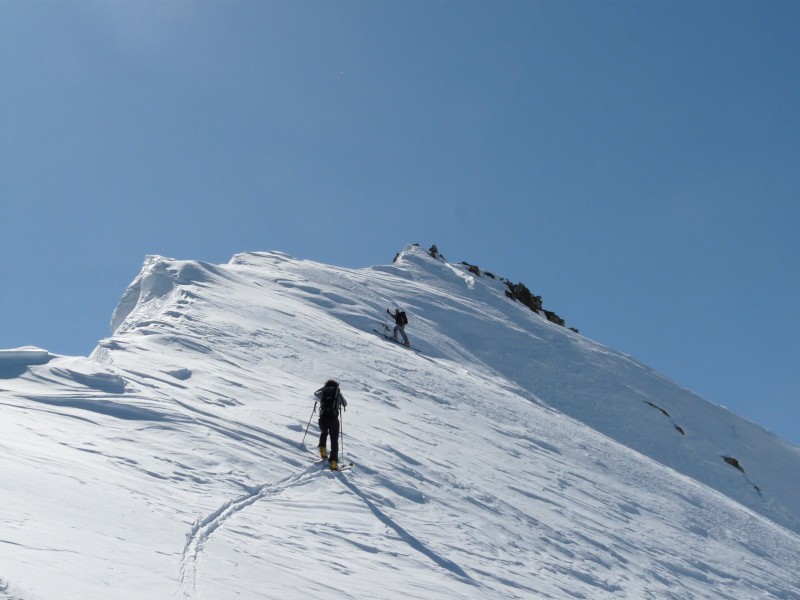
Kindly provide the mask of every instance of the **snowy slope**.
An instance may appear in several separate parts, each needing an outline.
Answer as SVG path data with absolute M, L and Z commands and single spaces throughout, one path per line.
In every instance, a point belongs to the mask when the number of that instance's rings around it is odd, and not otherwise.
M 113 334 L 88 358 L 55 356 L 34 347 L 0 352 L 0 495 L 0 597 L 28 600 L 295 598 L 777 598 L 800 599 L 800 485 L 800 450 L 755 425 L 701 399 L 632 359 L 551 323 L 504 296 L 502 283 L 408 246 L 393 265 L 353 270 L 294 259 L 278 252 L 241 254 L 225 266 L 150 257 L 113 314 Z M 339 379 L 350 404 L 343 418 L 344 461 L 357 466 L 338 475 L 322 469 L 300 444 L 313 409 L 312 393 L 330 376 Z M 373 334 L 393 305 L 404 306 L 412 320 L 407 331 L 419 354 Z M 313 419 L 305 446 L 316 446 Z M 735 459 L 743 472 L 722 459 Z

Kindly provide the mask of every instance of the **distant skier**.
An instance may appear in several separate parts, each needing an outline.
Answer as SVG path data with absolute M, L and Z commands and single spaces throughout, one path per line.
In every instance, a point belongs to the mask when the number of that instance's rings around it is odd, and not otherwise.
M 328 458 L 330 470 L 338 470 L 339 434 L 340 430 L 339 415 L 339 408 L 344 409 L 347 405 L 346 400 L 340 391 L 338 382 L 330 378 L 325 385 L 314 393 L 315 398 L 319 401 L 320 407 L 318 424 L 320 429 L 319 450 L 321 458 Z M 327 450 L 327 439 L 330 434 L 331 442 L 331 451 L 329 456 Z
M 395 324 L 393 331 L 392 339 L 396 342 L 398 341 L 397 336 L 399 331 L 403 339 L 403 344 L 406 346 L 410 346 L 409 341 L 404 329 L 406 324 L 408 324 L 408 320 L 405 312 L 396 306 L 394 315 L 387 307 L 386 312 L 395 319 Z

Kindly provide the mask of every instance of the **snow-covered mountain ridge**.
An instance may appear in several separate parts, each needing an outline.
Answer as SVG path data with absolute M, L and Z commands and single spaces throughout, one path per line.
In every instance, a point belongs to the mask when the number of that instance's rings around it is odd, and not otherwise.
M 2 498 L 5 506 L 0 537 L 0 598 L 43 599 L 162 598 L 442 598 L 800 598 L 800 497 L 797 479 L 799 448 L 696 396 L 632 359 L 552 323 L 505 297 L 503 284 L 408 246 L 391 265 L 352 270 L 292 258 L 277 252 L 240 254 L 224 265 L 150 257 L 113 312 L 112 333 L 89 358 L 56 356 L 34 349 L 0 353 Z M 356 468 L 337 475 L 324 470 L 299 446 L 312 414 L 312 393 L 329 376 L 339 379 L 350 406 L 343 416 L 343 454 Z M 420 355 L 374 334 L 395 304 L 407 309 L 411 322 L 407 330 Z M 312 419 L 305 446 L 314 447 L 316 430 Z

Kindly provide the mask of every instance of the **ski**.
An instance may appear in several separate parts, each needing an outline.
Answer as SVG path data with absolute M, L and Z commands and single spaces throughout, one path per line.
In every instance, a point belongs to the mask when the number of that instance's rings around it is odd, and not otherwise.
M 354 463 L 340 464 L 337 469 L 330 469 L 329 464 L 327 460 L 319 460 L 314 462 L 314 465 L 318 465 L 321 471 L 329 471 L 333 472 L 349 470 L 354 467 Z
M 335 470 L 330 470 L 333 472 L 349 470 L 353 468 L 354 467 L 354 463 L 350 463 L 344 464 L 339 466 L 339 468 Z
M 390 341 L 392 341 L 398 343 L 390 335 L 387 335 L 387 333 L 378 331 L 378 330 L 373 328 L 373 331 L 379 335 Z
M 325 463 L 321 470 L 329 470 L 332 472 L 348 470 L 354 468 L 354 463 L 351 462 L 347 463 L 343 463 L 338 466 L 338 469 L 330 469 L 326 459 L 325 461 L 316 461 L 315 464 L 320 464 Z
M 381 336 L 388 341 L 392 342 L 401 346 L 409 349 L 417 353 L 421 354 L 421 351 L 409 345 L 409 346 L 404 345 L 403 343 L 396 340 L 391 336 L 385 334 L 385 333 L 381 332 L 376 329 L 373 329 L 374 332 Z
M 312 450 L 307 448 L 307 450 L 311 456 L 315 458 L 315 462 L 320 462 L 327 461 L 327 457 L 323 458 L 320 455 L 318 451 L 314 451 Z
M 329 468 L 329 463 L 328 458 L 321 458 L 318 453 L 313 452 L 309 451 L 309 452 L 315 459 L 314 464 L 319 466 L 327 471 Z M 339 464 L 338 470 L 348 470 L 355 466 L 353 462 Z

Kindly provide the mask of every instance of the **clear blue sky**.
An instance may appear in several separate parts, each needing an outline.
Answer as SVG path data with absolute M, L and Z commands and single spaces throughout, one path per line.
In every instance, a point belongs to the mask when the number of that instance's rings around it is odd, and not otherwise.
M 301 258 L 354 267 L 388 263 L 406 243 L 436 244 L 450 262 L 466 260 L 526 285 L 581 333 L 633 356 L 706 398 L 800 444 L 800 268 L 800 34 L 800 2 L 157 2 L 36 2 L 5 0 L 0 5 L 0 247 L 3 253 L 0 348 L 36 345 L 60 354 L 86 355 L 108 332 L 111 313 L 148 253 L 224 264 L 237 251 L 280 250 Z

